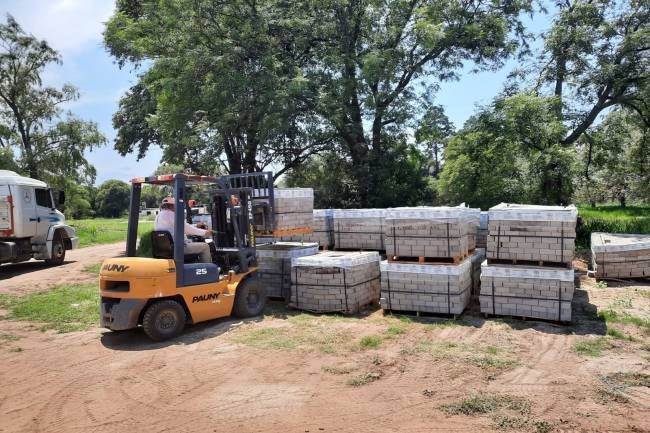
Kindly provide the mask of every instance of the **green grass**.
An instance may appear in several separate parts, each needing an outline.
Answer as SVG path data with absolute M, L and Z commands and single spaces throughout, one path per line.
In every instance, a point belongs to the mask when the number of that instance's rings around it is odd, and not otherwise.
M 629 402 L 629 397 L 625 394 L 628 387 L 650 387 L 650 375 L 639 372 L 615 372 L 600 378 L 604 386 L 596 388 L 596 400 L 603 404 L 616 403 L 622 403 L 624 404 Z
M 373 335 L 371 336 L 365 336 L 361 338 L 360 343 L 360 347 L 363 349 L 372 349 L 377 348 L 381 345 L 382 341 L 382 336 Z
M 621 324 L 634 325 L 642 329 L 645 333 L 650 334 L 650 319 L 646 319 L 626 313 L 622 313 L 609 309 L 603 310 L 598 313 L 598 317 L 605 321 L 607 323 L 617 323 Z
M 610 336 L 616 339 L 631 341 L 635 341 L 635 340 L 632 336 L 628 335 L 616 328 L 610 327 L 609 326 L 606 332 L 606 335 Z
M 362 374 L 348 380 L 347 383 L 348 385 L 356 387 L 362 386 L 380 379 L 382 374 L 378 372 L 367 372 Z
M 94 274 L 98 275 L 100 271 L 102 263 L 97 263 L 95 264 L 87 265 L 83 267 L 83 271 L 87 273 Z
M 324 366 L 320 369 L 324 372 L 335 375 L 343 375 L 348 374 L 358 369 L 357 365 L 351 364 L 347 364 L 340 366 Z
M 126 240 L 127 232 L 127 218 L 99 218 L 95 219 L 68 220 L 68 224 L 74 226 L 80 241 L 80 247 L 119 242 Z M 140 219 L 138 227 L 138 233 L 140 237 L 153 229 L 153 221 Z
M 80 285 L 60 286 L 46 292 L 39 292 L 19 297 L 7 295 L 0 296 L 0 307 L 10 312 L 4 318 L 16 320 L 38 322 L 44 323 L 43 330 L 52 329 L 62 332 L 69 332 L 87 329 L 98 324 L 99 316 L 99 296 L 96 284 L 84 284 Z
M 586 206 L 581 206 L 579 209 L 579 216 L 583 219 L 583 224 L 577 228 L 576 237 L 576 247 L 586 249 L 590 247 L 590 237 L 592 232 L 629 233 L 650 233 L 650 206 L 630 206 L 623 208 L 616 206 L 601 206 L 593 208 Z
M 578 354 L 586 356 L 597 357 L 602 356 L 604 351 L 613 348 L 613 344 L 605 337 L 598 337 L 592 339 L 580 341 L 575 343 L 573 347 L 573 351 Z
M 399 326 L 391 326 L 384 332 L 389 336 L 395 336 L 405 334 L 407 331 L 405 327 Z
M 532 402 L 525 398 L 506 394 L 493 394 L 477 393 L 464 398 L 457 402 L 441 406 L 441 409 L 448 414 L 473 416 L 489 414 L 502 409 L 511 410 L 525 416 L 531 412 Z

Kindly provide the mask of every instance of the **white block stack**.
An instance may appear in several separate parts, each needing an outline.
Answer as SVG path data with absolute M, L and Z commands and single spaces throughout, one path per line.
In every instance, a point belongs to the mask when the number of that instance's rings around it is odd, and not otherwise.
M 273 232 L 278 236 L 283 236 L 276 234 L 288 230 L 303 229 L 311 229 L 313 221 L 313 208 L 314 196 L 312 188 L 276 188 L 274 191 L 274 200 L 273 207 L 274 223 Z M 262 230 L 265 228 L 257 221 L 255 230 Z
M 487 261 L 482 264 L 480 301 L 481 311 L 486 314 L 519 316 L 565 322 L 571 321 L 571 304 L 574 292 L 574 271 L 563 268 L 533 267 L 526 267 L 514 265 L 488 265 Z
M 459 261 L 466 257 L 474 247 L 476 231 L 478 224 L 478 214 L 475 210 L 463 207 L 412 207 L 386 209 L 385 228 L 385 239 L 386 253 L 389 258 L 416 258 L 455 259 Z
M 261 281 L 265 286 L 267 296 L 275 298 L 281 298 L 288 301 L 290 296 L 291 278 L 291 260 L 294 258 L 318 254 L 318 244 L 313 243 L 278 242 L 259 246 L 256 249 L 258 268 L 257 273 Z
M 591 236 L 592 267 L 595 272 L 596 278 L 637 278 L 650 277 L 650 234 L 620 234 L 593 232 Z
M 477 234 L 476 247 L 479 248 L 487 248 L 488 224 L 488 211 L 480 211 L 480 219 L 479 226 Z
M 381 251 L 385 250 L 383 234 L 384 230 L 385 209 L 335 209 L 333 212 L 333 222 L 334 244 L 337 249 L 350 250 L 362 250 Z
M 303 242 L 309 243 L 314 242 L 325 249 L 332 249 L 334 246 L 334 238 L 333 209 L 314 209 L 313 212 L 313 223 L 312 221 L 313 233 L 299 234 L 282 237 L 282 241 Z
M 488 217 L 487 260 L 482 266 L 480 298 L 481 312 L 487 314 L 510 315 L 567 322 L 571 320 L 571 305 L 574 289 L 574 271 L 570 268 L 575 248 L 575 230 L 577 219 L 576 207 L 544 206 L 501 204 L 490 209 Z
M 493 207 L 489 211 L 487 253 L 488 259 L 513 261 L 526 261 L 545 262 L 549 264 L 565 264 L 570 265 L 573 259 L 575 250 L 575 233 L 577 218 L 577 209 L 573 206 L 564 207 L 558 206 L 543 206 L 508 204 L 503 203 Z
M 353 252 L 325 251 L 316 255 L 301 257 L 292 259 L 291 284 L 291 297 L 290 306 L 303 310 L 320 313 L 333 312 L 357 313 L 365 306 L 378 300 L 380 288 L 380 271 L 379 266 L 380 258 L 378 252 Z
M 469 303 L 474 285 L 480 282 L 476 271 L 480 272 L 480 259 L 484 255 L 480 252 L 476 252 L 472 257 L 468 257 L 459 264 L 449 265 L 414 264 L 384 261 L 381 264 L 381 291 L 380 304 L 384 310 L 451 315 L 457 316 L 463 312 Z

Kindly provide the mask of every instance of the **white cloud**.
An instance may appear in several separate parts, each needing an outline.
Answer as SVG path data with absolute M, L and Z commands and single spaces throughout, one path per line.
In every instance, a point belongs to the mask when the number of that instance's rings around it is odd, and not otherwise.
M 103 23 L 107 21 L 114 9 L 114 1 L 110 0 L 3 0 L 2 9 L 13 16 L 27 33 L 33 33 L 36 37 L 47 40 L 49 44 L 64 56 L 77 54 L 92 45 L 97 46 L 101 44 L 102 39 Z

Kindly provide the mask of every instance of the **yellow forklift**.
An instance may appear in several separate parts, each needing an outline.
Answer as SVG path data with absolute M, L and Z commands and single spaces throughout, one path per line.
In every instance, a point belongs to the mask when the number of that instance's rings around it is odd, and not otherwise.
M 126 250 L 126 257 L 106 259 L 102 264 L 99 278 L 101 301 L 101 326 L 116 331 L 141 327 L 152 340 L 160 341 L 175 337 L 181 333 L 186 323 L 193 324 L 234 314 L 238 317 L 251 317 L 261 314 L 266 304 L 265 290 L 256 275 L 255 226 L 267 232 L 273 228 L 273 175 L 269 172 L 214 177 L 177 174 L 132 179 Z M 136 257 L 141 188 L 145 184 L 173 187 L 175 220 L 173 237 L 169 232 L 152 232 L 152 257 Z M 213 263 L 200 263 L 197 256 L 185 256 L 184 251 L 184 222 L 192 218 L 187 195 L 187 187 L 206 189 L 211 199 L 211 211 L 213 242 L 209 242 Z M 260 216 L 254 225 L 253 213 Z

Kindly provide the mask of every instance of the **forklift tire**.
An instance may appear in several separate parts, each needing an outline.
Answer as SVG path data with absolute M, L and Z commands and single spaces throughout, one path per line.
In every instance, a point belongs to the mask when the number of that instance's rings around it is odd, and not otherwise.
M 44 261 L 51 266 L 58 266 L 64 263 L 66 252 L 65 245 L 62 237 L 59 233 L 55 233 L 54 237 L 52 241 L 52 245 L 51 258 Z
M 144 331 L 151 340 L 156 341 L 161 341 L 173 338 L 179 335 L 184 328 L 186 321 L 186 314 L 182 306 L 177 302 L 173 300 L 162 300 L 149 305 L 144 314 L 142 324 Z
M 260 315 L 264 309 L 266 304 L 266 292 L 263 285 L 255 275 L 252 275 L 240 282 L 237 288 L 234 309 L 235 316 L 241 318 L 246 318 Z

